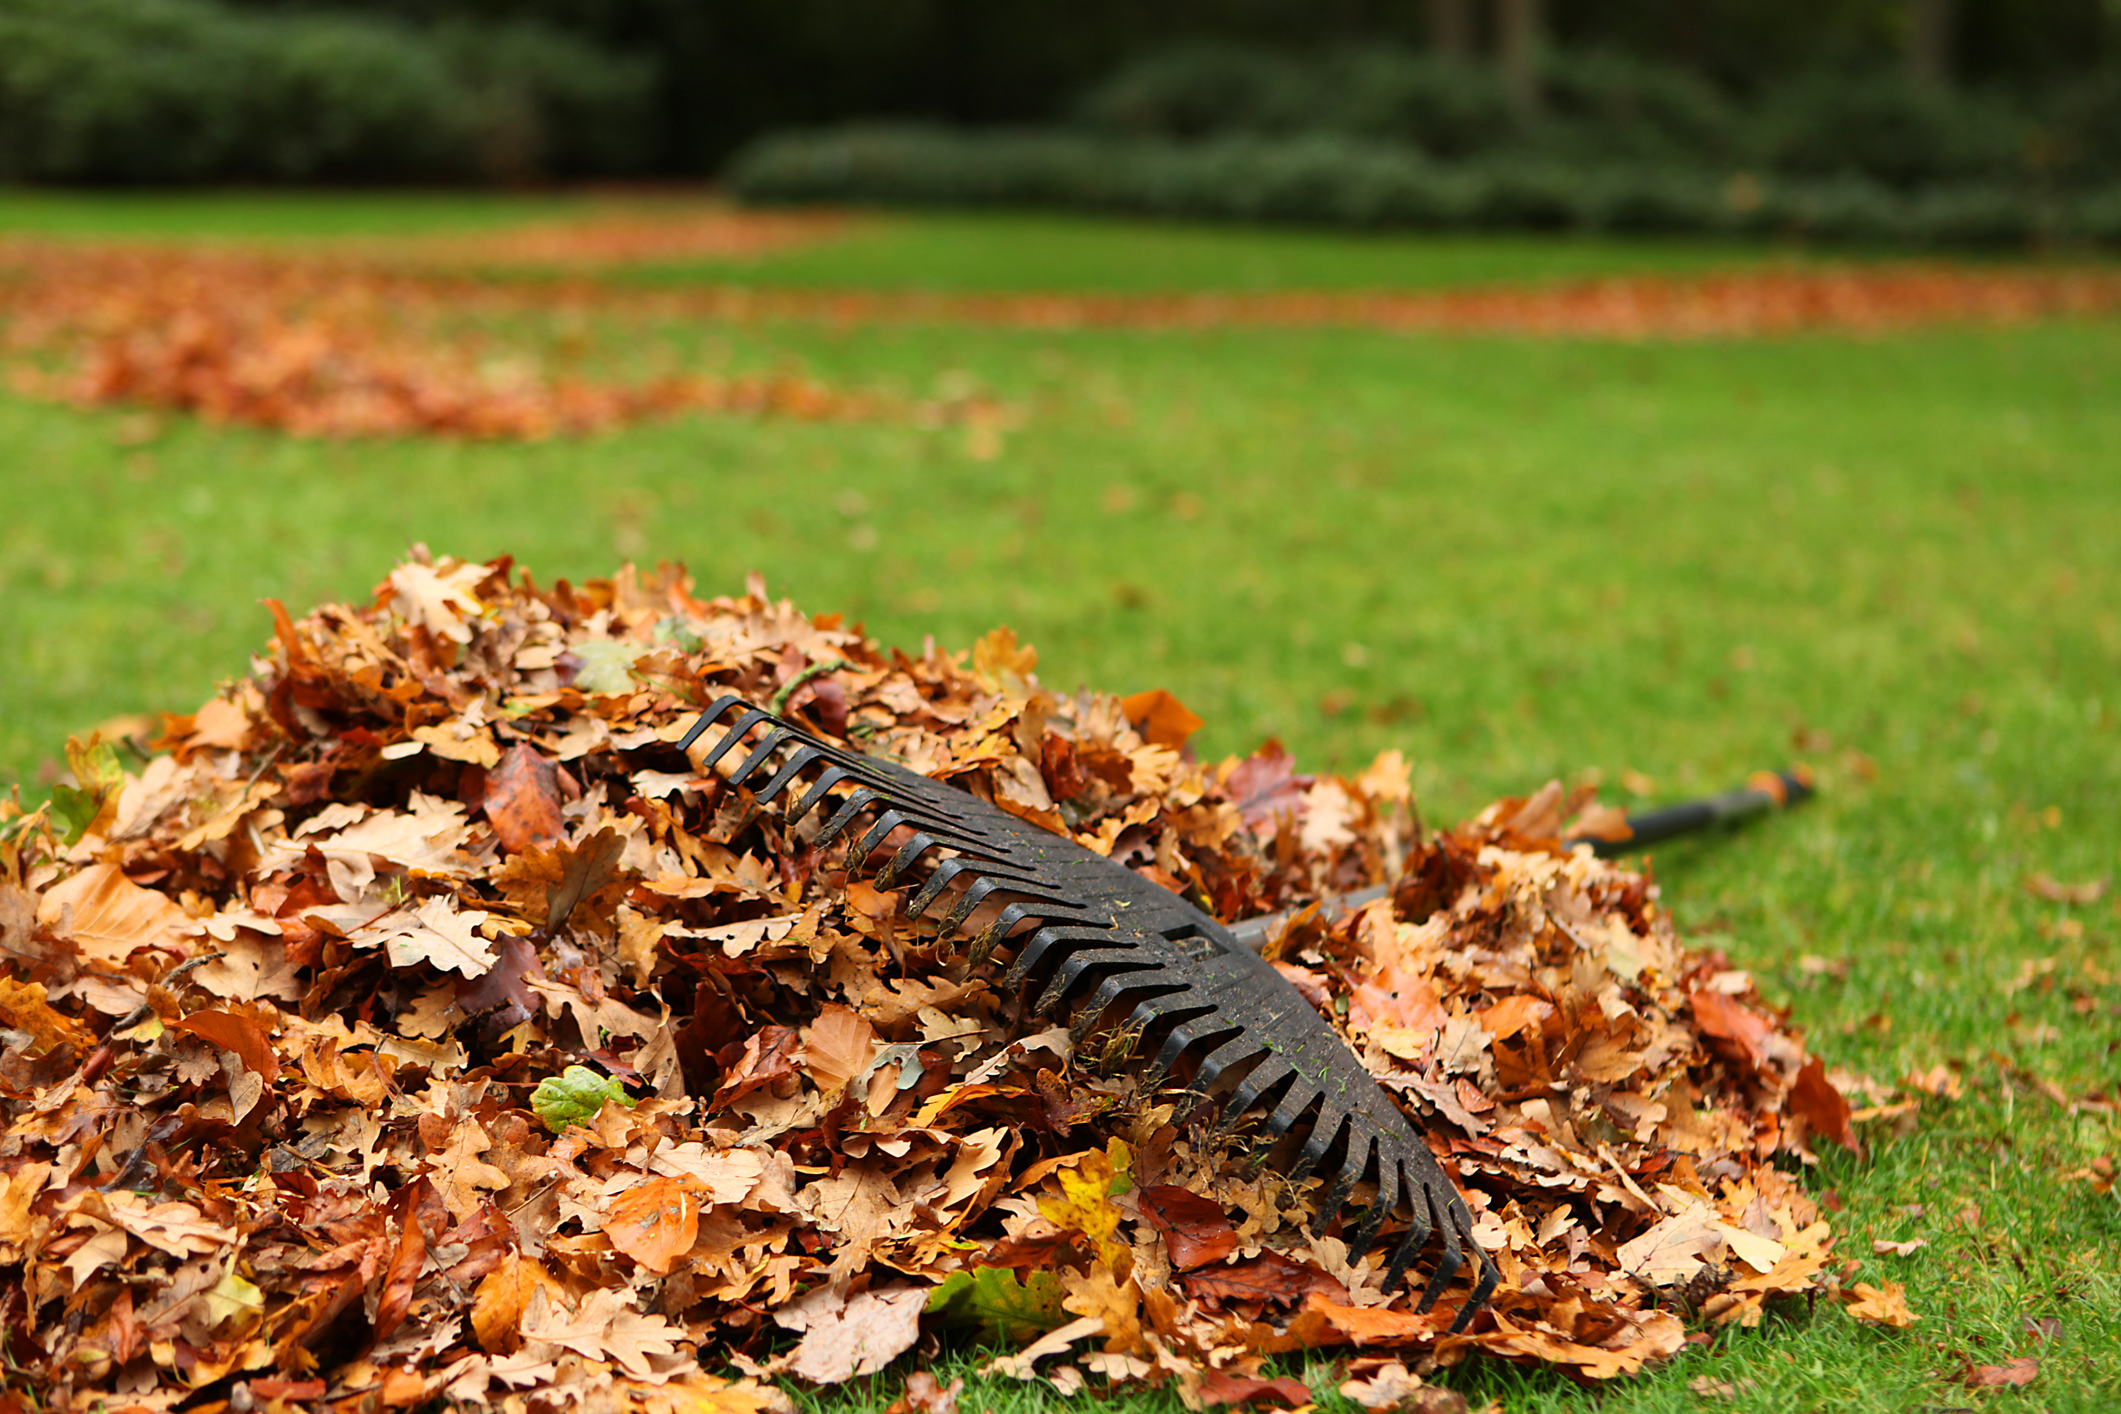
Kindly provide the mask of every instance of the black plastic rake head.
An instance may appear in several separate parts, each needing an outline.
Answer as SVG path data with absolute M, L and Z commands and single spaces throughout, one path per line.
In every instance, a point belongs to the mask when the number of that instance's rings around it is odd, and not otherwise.
M 1263 1144 L 1293 1153 L 1292 1181 L 1323 1171 L 1336 1174 L 1316 1209 L 1321 1230 L 1347 1203 L 1356 1184 L 1373 1180 L 1377 1194 L 1347 1234 L 1352 1251 L 1367 1250 L 1388 1218 L 1405 1208 L 1410 1220 L 1389 1261 L 1385 1289 L 1398 1289 L 1409 1265 L 1433 1238 L 1440 1254 L 1416 1309 L 1426 1312 L 1470 1256 L 1474 1283 L 1451 1328 L 1462 1331 L 1494 1291 L 1500 1273 L 1472 1238 L 1472 1214 L 1420 1135 L 1295 987 L 1209 915 L 1122 865 L 939 781 L 825 742 L 733 695 L 714 702 L 677 744 L 686 752 L 717 723 L 724 733 L 695 760 L 705 772 L 749 743 L 727 780 L 766 801 L 808 776 L 807 790 L 786 814 L 790 824 L 829 806 L 819 845 L 829 845 L 866 819 L 848 854 L 856 864 L 897 842 L 878 879 L 884 887 L 922 867 L 928 874 L 907 908 L 915 918 L 942 907 L 941 927 L 959 933 L 974 915 L 991 913 L 970 941 L 969 960 L 977 967 L 1000 945 L 1011 950 L 1003 985 L 1031 989 L 1039 1013 L 1068 1012 L 1078 1038 L 1109 1025 L 1135 1035 L 1151 1081 L 1186 1073 L 1189 1091 L 1227 1130 L 1256 1117 Z

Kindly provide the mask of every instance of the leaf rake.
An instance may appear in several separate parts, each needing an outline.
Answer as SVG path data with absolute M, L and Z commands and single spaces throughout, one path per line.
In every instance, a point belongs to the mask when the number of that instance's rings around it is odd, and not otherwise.
M 928 875 L 906 908 L 911 917 L 925 917 L 961 884 L 940 920 L 943 932 L 957 935 L 990 900 L 1000 908 L 970 939 L 968 961 L 978 967 L 1001 945 L 1011 950 L 1002 985 L 1026 990 L 1038 1014 L 1068 1011 L 1078 1039 L 1107 1024 L 1138 1035 L 1150 1083 L 1186 1071 L 1197 1112 L 1210 1113 L 1225 1132 L 1261 1113 L 1262 1148 L 1288 1141 L 1292 1182 L 1317 1172 L 1335 1175 L 1316 1207 L 1315 1230 L 1322 1230 L 1348 1203 L 1357 1183 L 1374 1180 L 1377 1195 L 1347 1231 L 1351 1250 L 1369 1250 L 1386 1220 L 1405 1205 L 1410 1223 L 1390 1256 L 1384 1289 L 1399 1290 L 1409 1266 L 1432 1238 L 1440 1251 L 1416 1309 L 1426 1313 L 1470 1258 L 1474 1282 L 1450 1329 L 1463 1331 L 1500 1281 L 1498 1269 L 1473 1240 L 1471 1212 L 1415 1127 L 1296 988 L 1215 918 L 1124 866 L 947 784 L 824 741 L 733 694 L 711 704 L 676 745 L 687 753 L 709 728 L 724 723 L 723 733 L 695 762 L 705 773 L 762 727 L 727 782 L 740 787 L 773 766 L 753 797 L 774 800 L 807 774 L 809 788 L 785 815 L 791 826 L 827 803 L 832 807 L 817 842 L 822 849 L 868 819 L 849 851 L 850 863 L 866 860 L 903 829 L 910 832 L 877 874 L 881 888 L 925 864 Z

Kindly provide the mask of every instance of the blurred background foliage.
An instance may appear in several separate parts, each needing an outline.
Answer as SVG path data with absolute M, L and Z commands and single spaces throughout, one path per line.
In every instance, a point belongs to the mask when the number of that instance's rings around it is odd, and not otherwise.
M 365 0 L 0 0 L 0 180 L 111 183 L 290 180 L 379 182 L 726 176 L 740 194 L 763 199 L 1045 205 L 1350 225 L 1799 230 L 1840 237 L 2015 243 L 2053 235 L 2121 239 L 2121 0 L 1459 0 L 1084 0 L 1066 7 L 1007 0 Z

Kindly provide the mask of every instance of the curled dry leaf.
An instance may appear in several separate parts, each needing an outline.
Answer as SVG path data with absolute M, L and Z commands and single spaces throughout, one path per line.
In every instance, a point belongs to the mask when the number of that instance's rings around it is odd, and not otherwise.
M 801 1333 L 783 1368 L 822 1383 L 877 1369 L 913 1345 L 924 1319 L 1030 1345 L 993 1368 L 1023 1378 L 1175 1385 L 1187 1399 L 1290 1404 L 1304 1396 L 1257 1373 L 1269 1354 L 1354 1346 L 1404 1367 L 1483 1354 L 1601 1380 L 1627 1376 L 1682 1348 L 1680 1310 L 1757 1325 L 1770 1301 L 1822 1287 L 1833 1234 L 1778 1155 L 1849 1131 L 1847 1097 L 1728 958 L 1684 946 L 1651 879 L 1553 838 L 1585 804 L 1555 786 L 1437 834 L 1422 831 L 1397 758 L 1348 777 L 1304 775 L 1278 746 L 1216 764 L 1189 755 L 1197 720 L 1166 693 L 1058 696 L 1038 683 L 1033 650 L 998 632 L 970 655 L 888 653 L 841 622 L 747 591 L 704 599 L 676 569 L 542 589 L 511 566 L 418 556 L 359 606 L 277 609 L 265 666 L 193 715 L 169 717 L 163 756 L 114 779 L 115 821 L 91 860 L 69 852 L 62 826 L 0 802 L 1 1020 L 36 1043 L 0 1051 L 0 1305 L 20 1315 L 22 1372 L 60 1406 L 181 1398 L 248 1360 L 302 1373 L 308 1403 L 348 1414 L 376 1398 L 527 1414 L 639 1409 L 771 1407 L 772 1392 L 696 1373 L 702 1360 L 768 1368 L 785 1327 Z M 1233 919 L 1283 912 L 1277 963 L 1424 1130 L 1504 1278 L 1487 1314 L 1450 1336 L 1463 1276 L 1424 1314 L 1341 1225 L 1310 1231 L 1320 1181 L 1232 1161 L 1250 1142 L 1179 1122 L 1180 1095 L 1148 1085 L 1114 1036 L 1072 1037 L 903 906 L 907 886 L 817 843 L 819 821 L 700 773 L 671 747 L 703 701 L 733 690 L 764 704 L 794 683 L 796 709 L 872 751 L 1001 801 Z M 1851 1299 L 1859 1318 L 1913 1320 L 1892 1286 Z M 1387 882 L 1393 893 L 1351 913 L 1329 900 Z M 387 1338 L 394 1389 L 360 1353 Z M 571 1075 L 593 1102 L 551 1110 Z M 1418 1386 L 1396 1408 L 1448 1408 Z
M 1999 1365 L 1970 1366 L 1962 1376 L 1962 1383 L 1972 1388 L 1997 1388 L 2024 1387 L 2033 1383 L 2038 1376 L 2040 1367 L 2038 1359 L 2033 1357 L 2020 1357 Z
M 1841 1295 L 1848 1313 L 1857 1320 L 1870 1324 L 1894 1328 L 1907 1328 L 1921 1319 L 1906 1304 L 1904 1284 L 1887 1280 L 1881 1287 L 1866 1283 L 1857 1283 Z
M 942 1386 L 929 1371 L 916 1371 L 908 1377 L 903 1395 L 886 1409 L 885 1414 L 956 1414 L 958 1399 L 964 1388 L 963 1378 L 954 1378 L 947 1387 Z

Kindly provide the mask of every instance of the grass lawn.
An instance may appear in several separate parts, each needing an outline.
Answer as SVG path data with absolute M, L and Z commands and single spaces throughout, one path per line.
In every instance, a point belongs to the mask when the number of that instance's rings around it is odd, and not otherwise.
M 2116 874 L 2121 818 L 2121 325 L 2103 322 L 1889 337 L 1638 346 L 1330 330 L 1171 333 L 769 325 L 674 334 L 752 365 L 798 362 L 835 383 L 924 389 L 969 378 L 1023 410 L 996 459 L 974 459 L 962 430 L 702 418 L 547 444 L 331 443 L 0 400 L 0 777 L 40 791 L 67 733 L 121 712 L 191 709 L 269 636 L 261 599 L 363 598 L 409 541 L 472 558 L 512 552 L 542 580 L 603 574 L 624 558 L 685 560 L 708 590 L 736 589 L 751 568 L 811 610 L 842 609 L 890 642 L 959 645 L 1003 621 L 1040 647 L 1048 684 L 1170 689 L 1208 720 L 1201 747 L 1219 755 L 1276 734 L 1307 764 L 1348 767 L 1390 744 L 1408 751 L 1426 816 L 1440 821 L 1560 775 L 1687 795 L 1799 757 L 1820 769 L 1820 800 L 1743 836 L 1665 848 L 1655 866 L 1685 934 L 1755 970 L 1832 1064 L 1888 1079 L 1947 1063 L 1966 1088 L 1901 1129 L 1877 1124 L 1863 1158 L 1831 1152 L 1812 1181 L 1838 1193 L 1840 1249 L 1869 1281 L 1905 1281 L 1919 1325 L 1881 1333 L 1824 1307 L 1718 1336 L 1656 1373 L 1591 1395 L 1557 1379 L 1476 1363 L 1443 1378 L 1514 1410 L 2107 1409 L 2121 1401 L 2121 1200 L 2068 1175 L 2121 1150 L 2121 900 L 2058 904 L 2027 892 L 2033 873 L 2075 884 Z M 752 266 L 760 282 L 984 288 L 1369 287 L 1694 268 L 1768 258 L 1758 249 L 1641 244 L 1374 240 L 979 217 L 906 220 Z M 5 198 L 0 229 L 287 233 L 495 222 L 523 208 L 471 200 Z M 2030 1355 L 2041 1371 L 2025 1392 L 1967 1390 L 1958 1373 Z M 1010 1386 L 969 1391 L 965 1408 L 1047 1408 L 1061 1401 Z M 899 1392 L 888 1377 L 818 1409 L 880 1408 Z M 1872 1239 L 1920 1239 L 1913 1256 L 1872 1255 Z M 1163 1396 L 1117 1401 L 1126 1410 L 1177 1408 Z

